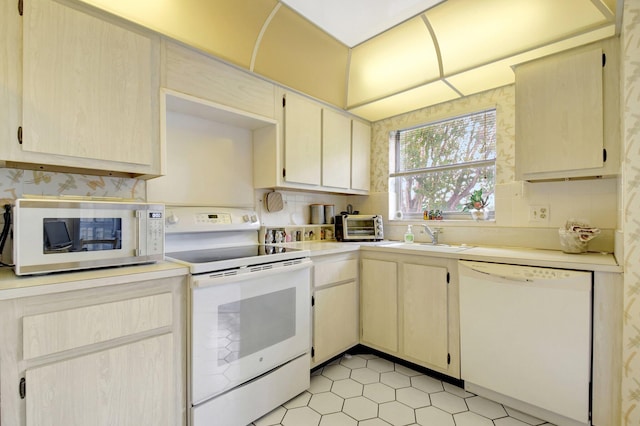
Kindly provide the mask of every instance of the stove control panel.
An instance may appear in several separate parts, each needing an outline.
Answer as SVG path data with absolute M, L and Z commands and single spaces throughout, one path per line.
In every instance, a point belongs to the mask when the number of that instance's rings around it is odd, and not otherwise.
M 255 211 L 248 209 L 237 208 L 215 207 L 169 206 L 166 209 L 165 231 L 168 233 L 187 233 L 229 231 L 253 231 L 260 229 L 260 221 Z
M 196 222 L 199 223 L 222 224 L 232 224 L 231 214 L 227 213 L 201 213 L 196 215 Z

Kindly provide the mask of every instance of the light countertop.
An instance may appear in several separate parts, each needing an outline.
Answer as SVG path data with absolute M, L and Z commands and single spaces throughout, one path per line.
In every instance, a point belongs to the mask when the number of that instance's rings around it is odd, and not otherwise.
M 449 251 L 445 245 L 441 252 L 427 244 L 416 243 L 406 244 L 396 241 L 385 241 L 360 243 L 356 242 L 337 242 L 309 241 L 281 244 L 285 246 L 309 250 L 311 257 L 324 255 L 344 253 L 358 250 L 369 251 L 378 251 L 401 254 L 407 254 L 450 258 L 458 259 L 545 267 L 620 273 L 624 269 L 617 263 L 613 254 L 609 253 L 590 252 L 579 254 L 568 254 L 558 250 L 552 250 L 514 247 L 477 247 L 473 246 L 463 247 L 459 250 Z
M 93 269 L 89 270 L 28 276 L 16 276 L 11 268 L 0 268 L 0 300 L 4 300 L 39 295 L 89 288 L 137 282 L 179 276 L 184 276 L 188 274 L 188 267 L 171 262 L 163 261 L 157 263 L 109 268 Z
M 598 253 L 568 254 L 555 250 L 507 247 L 464 247 L 459 250 L 446 250 L 440 251 L 421 243 L 406 244 L 395 241 L 368 242 L 364 243 L 324 241 L 309 241 L 280 244 L 283 246 L 308 250 L 312 259 L 318 256 L 364 251 L 382 252 L 490 262 L 557 268 L 619 273 L 624 271 L 611 253 Z M 58 273 L 20 277 L 16 276 L 10 268 L 0 268 L 0 300 L 3 300 L 96 287 L 138 282 L 156 279 L 188 275 L 188 267 L 167 261 L 142 265 L 97 269 L 64 273 Z
M 446 247 L 441 251 L 432 248 L 427 244 L 412 243 L 414 244 L 394 243 L 396 244 L 381 245 L 373 247 L 363 246 L 362 251 L 381 251 L 386 252 L 452 258 L 457 259 L 543 267 L 620 273 L 624 270 L 616 261 L 615 256 L 611 253 L 590 252 L 578 254 L 570 254 L 557 250 L 510 247 L 476 247 L 472 246 L 462 247 L 458 250 L 448 251 Z

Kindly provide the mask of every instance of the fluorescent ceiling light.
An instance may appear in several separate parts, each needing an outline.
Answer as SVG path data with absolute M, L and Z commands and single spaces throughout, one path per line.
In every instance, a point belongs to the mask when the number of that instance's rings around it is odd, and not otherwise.
M 283 0 L 282 2 L 349 47 L 353 47 L 431 8 L 445 0 L 308 0 Z

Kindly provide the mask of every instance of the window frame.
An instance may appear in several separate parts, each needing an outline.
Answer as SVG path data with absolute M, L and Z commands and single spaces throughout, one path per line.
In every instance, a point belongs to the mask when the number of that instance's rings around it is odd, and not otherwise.
M 458 170 L 477 167 L 494 167 L 493 190 L 491 195 L 490 210 L 488 210 L 488 220 L 495 220 L 495 194 L 497 163 L 497 107 L 493 106 L 474 111 L 444 118 L 406 128 L 393 130 L 389 133 L 390 147 L 389 153 L 393 155 L 389 164 L 389 186 L 390 190 L 389 201 L 392 211 L 390 215 L 391 220 L 412 220 L 423 219 L 422 213 L 406 213 L 400 211 L 401 202 L 398 197 L 401 193 L 401 181 L 398 177 L 435 173 L 450 170 Z M 399 167 L 400 149 L 400 133 L 432 126 L 476 115 L 493 112 L 495 116 L 494 122 L 496 137 L 495 156 L 490 159 L 473 161 L 400 171 Z M 444 211 L 442 220 L 471 220 L 469 212 L 464 211 Z

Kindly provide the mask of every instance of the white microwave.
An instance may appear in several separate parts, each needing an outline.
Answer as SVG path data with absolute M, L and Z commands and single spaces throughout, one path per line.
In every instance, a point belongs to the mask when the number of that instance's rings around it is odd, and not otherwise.
M 24 275 L 155 262 L 164 258 L 164 205 L 159 204 L 100 201 L 44 199 L 17 199 L 13 209 L 13 258 L 15 274 Z

